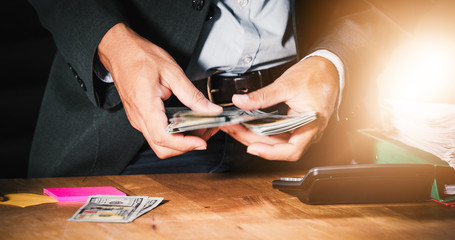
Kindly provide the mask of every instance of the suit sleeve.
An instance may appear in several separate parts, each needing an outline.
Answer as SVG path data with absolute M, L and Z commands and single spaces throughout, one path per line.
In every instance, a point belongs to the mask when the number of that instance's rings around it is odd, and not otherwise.
M 87 94 L 91 102 L 99 106 L 99 100 L 95 88 L 93 78 L 93 63 L 98 44 L 107 31 L 113 26 L 120 22 L 127 22 L 119 10 L 121 7 L 119 1 L 113 0 L 95 0 L 85 1 L 81 0 L 75 1 L 45 0 L 29 0 L 37 12 L 41 21 L 42 25 L 50 31 L 54 39 L 56 45 L 60 53 L 67 62 L 69 67 Z

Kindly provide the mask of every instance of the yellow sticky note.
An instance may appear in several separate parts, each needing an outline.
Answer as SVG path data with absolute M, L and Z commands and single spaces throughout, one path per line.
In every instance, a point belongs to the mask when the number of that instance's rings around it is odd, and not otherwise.
M 54 203 L 58 201 L 49 196 L 35 194 L 27 193 L 15 193 L 13 194 L 7 194 L 5 195 L 6 201 L 0 201 L 1 206 L 2 205 L 11 205 L 21 207 L 25 207 L 37 205 L 47 203 Z

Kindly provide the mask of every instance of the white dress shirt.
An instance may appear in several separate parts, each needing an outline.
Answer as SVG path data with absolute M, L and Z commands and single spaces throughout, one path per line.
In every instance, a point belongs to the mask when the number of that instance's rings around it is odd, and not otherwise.
M 296 55 L 296 46 L 290 19 L 290 0 L 214 0 L 214 14 L 205 24 L 195 51 L 185 72 L 190 80 L 197 80 L 205 78 L 218 71 L 235 74 L 270 68 L 294 60 Z M 303 60 L 311 56 L 321 56 L 331 61 L 338 70 L 340 83 L 339 106 L 344 85 L 344 67 L 341 60 L 333 53 L 327 50 L 318 50 L 303 58 Z M 112 77 L 99 61 L 95 61 L 95 73 L 103 81 L 109 83 L 113 82 Z

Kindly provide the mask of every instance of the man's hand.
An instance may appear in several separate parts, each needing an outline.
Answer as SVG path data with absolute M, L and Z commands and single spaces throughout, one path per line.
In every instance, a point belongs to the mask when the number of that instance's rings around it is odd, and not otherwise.
M 311 111 L 317 111 L 317 120 L 312 122 L 297 129 L 287 133 L 269 136 L 261 136 L 257 135 L 240 125 L 223 126 L 221 129 L 248 147 L 246 152 L 270 160 L 275 160 L 296 161 L 301 158 L 304 153 L 309 147 L 313 143 L 319 140 L 323 133 L 334 110 L 339 90 L 339 79 L 336 67 L 328 60 L 322 57 L 313 56 L 292 66 L 273 83 L 263 88 L 251 93 L 243 95 L 234 95 L 232 101 L 238 107 L 245 110 L 263 109 L 281 103 L 285 103 L 289 108 L 288 114 L 296 114 Z
M 102 39 L 98 47 L 98 54 L 102 63 L 111 74 L 113 78 L 129 120 L 133 127 L 142 132 L 147 141 L 158 157 L 163 158 L 179 155 L 192 150 L 202 150 L 207 148 L 206 140 L 212 136 L 218 129 L 212 129 L 196 132 L 197 136 L 178 134 L 168 134 L 165 129 L 168 124 L 168 120 L 166 116 L 163 101 L 167 99 L 173 94 L 184 104 L 194 111 L 213 114 L 222 112 L 222 108 L 208 101 L 201 92 L 197 90 L 187 78 L 182 70 L 171 56 L 164 50 L 138 35 L 124 24 L 120 23 L 111 28 Z

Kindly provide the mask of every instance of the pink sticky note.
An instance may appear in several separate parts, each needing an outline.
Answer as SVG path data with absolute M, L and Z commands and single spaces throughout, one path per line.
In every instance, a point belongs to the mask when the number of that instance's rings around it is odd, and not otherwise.
M 83 187 L 61 188 L 47 188 L 43 189 L 44 193 L 52 197 L 58 201 L 86 201 L 90 195 L 113 195 L 126 196 L 126 194 L 113 187 L 109 186 L 102 186 L 100 187 Z

